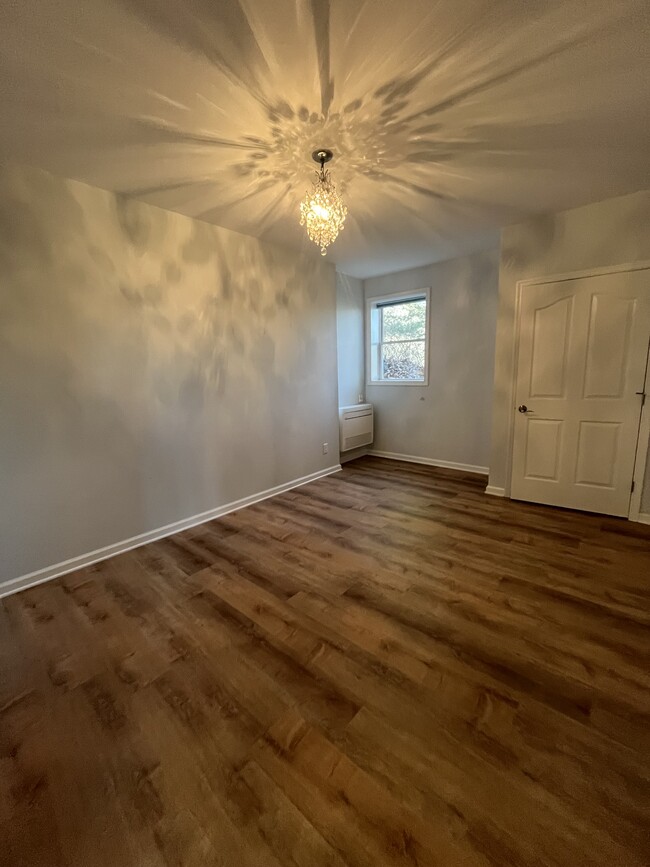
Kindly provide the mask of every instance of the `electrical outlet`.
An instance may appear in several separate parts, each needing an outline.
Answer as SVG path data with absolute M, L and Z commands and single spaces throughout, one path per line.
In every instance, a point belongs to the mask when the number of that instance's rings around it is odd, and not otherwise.
M 364 402 L 364 395 L 362 394 L 358 394 L 358 404 L 363 404 Z
M 323 443 L 322 448 L 322 452 L 324 455 L 328 454 L 329 450 L 329 444 L 327 443 Z

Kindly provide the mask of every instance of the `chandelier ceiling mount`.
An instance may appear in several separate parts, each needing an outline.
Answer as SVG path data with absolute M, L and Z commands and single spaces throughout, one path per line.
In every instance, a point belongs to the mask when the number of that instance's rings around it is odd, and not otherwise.
M 324 167 L 324 164 L 332 160 L 333 156 L 333 152 L 329 149 L 322 148 L 317 150 L 312 153 L 312 159 L 316 162 L 320 164 L 322 171 Z

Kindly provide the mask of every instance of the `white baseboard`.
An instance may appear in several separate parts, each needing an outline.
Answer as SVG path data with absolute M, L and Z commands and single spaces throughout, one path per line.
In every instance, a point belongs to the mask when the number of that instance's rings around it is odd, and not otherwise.
M 330 467 L 218 507 L 93 551 L 16 578 L 0 582 L 0 598 L 51 580 L 55 578 L 184 530 L 206 522 L 334 473 L 341 471 L 341 464 Z
M 650 525 L 650 513 L 639 513 L 636 519 L 635 518 L 636 522 L 648 525 Z
M 369 450 L 368 455 L 389 459 L 427 465 L 484 475 L 488 475 L 489 471 L 487 467 L 458 463 L 403 454 L 374 450 Z
M 505 497 L 505 488 L 497 486 L 489 485 L 485 488 L 485 493 L 492 496 L 501 497 Z

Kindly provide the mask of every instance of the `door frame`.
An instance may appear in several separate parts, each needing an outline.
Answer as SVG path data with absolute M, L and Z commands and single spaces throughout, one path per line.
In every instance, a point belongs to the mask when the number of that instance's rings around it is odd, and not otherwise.
M 519 359 L 522 304 L 522 296 L 527 287 L 617 273 L 650 270 L 650 260 L 641 261 L 610 266 L 604 266 L 519 280 L 516 284 L 514 318 L 514 338 L 513 342 L 508 425 L 508 436 L 505 497 L 511 497 L 512 469 L 514 448 L 515 418 L 513 410 L 515 406 Z M 640 514 L 640 508 L 650 436 L 650 399 L 646 399 L 641 414 L 633 477 L 634 489 L 631 494 L 628 520 L 650 523 L 650 515 Z M 650 372 L 650 361 L 647 361 L 645 387 L 648 388 Z

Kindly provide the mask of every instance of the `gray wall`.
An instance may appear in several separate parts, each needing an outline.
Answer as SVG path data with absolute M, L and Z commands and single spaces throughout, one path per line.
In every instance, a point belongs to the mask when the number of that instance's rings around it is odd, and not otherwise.
M 366 385 L 366 396 L 376 407 L 376 434 L 373 448 L 377 450 L 486 468 L 489 460 L 493 364 L 498 290 L 498 251 L 494 250 L 366 280 L 364 293 L 369 297 L 431 286 L 430 324 L 429 384 L 425 387 L 390 385 Z
M 338 366 L 338 393 L 339 407 L 357 404 L 359 395 L 365 395 L 364 305 L 364 295 L 363 282 L 359 279 L 337 272 L 337 344 Z
M 490 469 L 490 484 L 496 487 L 506 487 L 508 463 L 509 427 L 513 408 L 511 404 L 511 389 L 513 374 L 513 347 L 515 332 L 515 306 L 516 284 L 519 280 L 646 260 L 650 260 L 650 190 L 550 215 L 533 218 L 524 223 L 508 227 L 502 232 L 499 281 L 499 305 L 496 345 Z M 641 510 L 650 510 L 650 474 L 646 474 L 646 481 Z
M 126 201 L 107 192 L 30 169 L 12 167 L 0 170 L 0 466 L 1 471 L 0 526 L 1 576 L 4 581 L 162 526 L 338 463 L 336 356 L 335 274 L 331 264 L 144 204 Z M 322 455 L 322 442 L 330 443 L 330 454 Z

